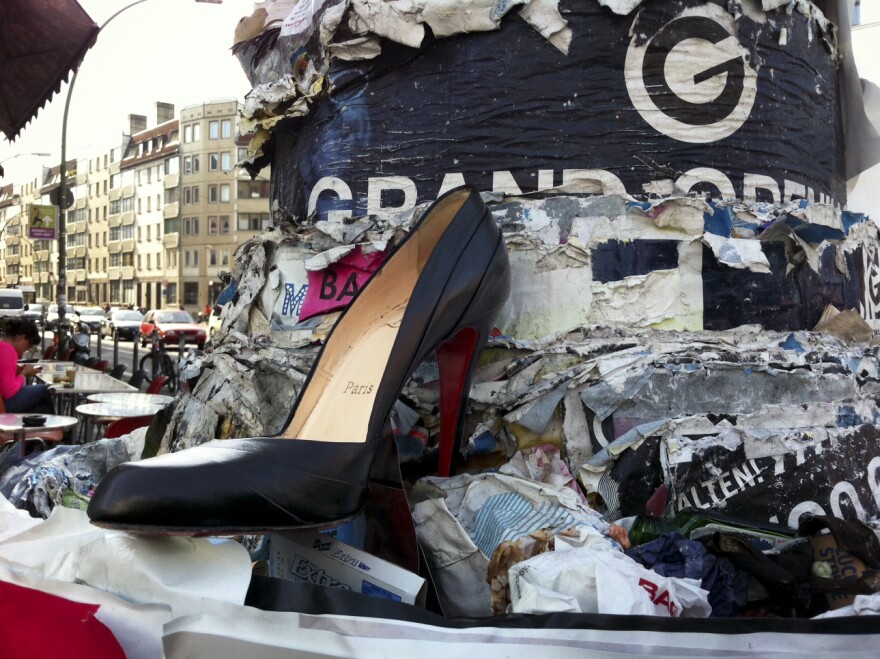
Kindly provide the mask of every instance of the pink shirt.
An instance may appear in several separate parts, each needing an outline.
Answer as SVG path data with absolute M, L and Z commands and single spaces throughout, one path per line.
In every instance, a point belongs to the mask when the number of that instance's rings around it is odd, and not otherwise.
M 12 345 L 3 340 L 0 340 L 0 396 L 4 399 L 8 399 L 15 395 L 24 386 L 25 382 L 24 377 L 18 373 L 18 353 Z

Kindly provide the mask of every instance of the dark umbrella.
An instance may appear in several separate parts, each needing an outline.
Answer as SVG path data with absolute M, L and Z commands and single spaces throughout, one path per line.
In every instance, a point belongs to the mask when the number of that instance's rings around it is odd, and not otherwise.
M 67 79 L 70 72 L 76 69 L 87 51 L 95 42 L 99 28 L 83 9 L 76 0 L 1 0 L 0 5 L 0 130 L 12 141 L 19 132 L 38 112 Z

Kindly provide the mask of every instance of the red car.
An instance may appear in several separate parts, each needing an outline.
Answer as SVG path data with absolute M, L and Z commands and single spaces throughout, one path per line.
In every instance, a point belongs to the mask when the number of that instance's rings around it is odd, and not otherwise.
M 146 313 L 141 324 L 141 344 L 144 348 L 151 343 L 153 334 L 157 334 L 162 345 L 173 346 L 179 344 L 182 337 L 188 343 L 194 343 L 199 349 L 203 348 L 208 336 L 204 327 L 196 324 L 188 312 L 181 310 L 153 310 Z

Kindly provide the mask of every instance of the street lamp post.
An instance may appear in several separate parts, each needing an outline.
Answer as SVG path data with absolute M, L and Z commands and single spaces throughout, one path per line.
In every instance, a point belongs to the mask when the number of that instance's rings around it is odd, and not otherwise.
M 59 188 L 59 210 L 57 226 L 59 246 L 58 252 L 59 264 L 59 273 L 56 292 L 59 318 L 59 322 L 63 322 L 65 315 L 67 282 L 66 261 L 66 206 L 68 190 L 67 183 L 67 172 L 66 149 L 68 115 L 72 93 L 79 71 L 79 66 L 72 76 L 68 87 L 62 121 L 61 154 L 61 160 L 59 170 L 60 179 Z M 119 9 L 100 25 L 95 36 L 96 39 L 107 25 L 118 16 L 131 8 L 148 1 L 149 0 L 136 0 Z M 194 0 L 198 3 L 221 4 L 223 0 Z

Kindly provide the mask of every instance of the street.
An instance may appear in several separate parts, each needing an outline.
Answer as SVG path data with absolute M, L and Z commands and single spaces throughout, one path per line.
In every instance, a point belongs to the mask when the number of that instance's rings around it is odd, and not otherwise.
M 109 360 L 111 368 L 118 363 L 123 363 L 127 366 L 124 378 L 127 380 L 138 368 L 137 364 L 150 349 L 149 345 L 145 348 L 141 347 L 139 342 L 136 347 L 131 340 L 122 340 L 118 342 L 117 354 L 114 356 L 114 340 L 109 337 L 104 337 L 99 341 L 99 334 L 90 334 L 90 355 L 103 359 Z M 54 333 L 46 330 L 43 334 L 43 343 L 44 349 L 54 343 Z M 166 347 L 174 359 L 179 351 L 175 345 Z

